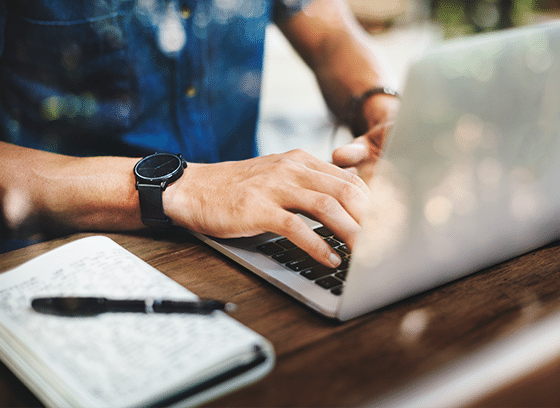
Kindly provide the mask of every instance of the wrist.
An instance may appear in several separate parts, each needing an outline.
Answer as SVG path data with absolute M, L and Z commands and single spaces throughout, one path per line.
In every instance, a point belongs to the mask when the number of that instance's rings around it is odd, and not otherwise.
M 349 125 L 352 132 L 355 137 L 363 135 L 370 129 L 380 124 L 393 120 L 400 105 L 400 99 L 399 95 L 393 88 L 387 87 L 372 87 L 363 92 L 359 97 L 353 97 L 350 102 L 349 113 Z
M 363 119 L 365 128 L 364 132 L 382 123 L 390 122 L 394 121 L 395 118 L 401 103 L 399 98 L 391 95 L 377 94 L 369 97 L 363 104 L 360 113 Z
M 201 214 L 203 214 L 206 207 L 210 206 L 210 202 L 198 199 L 200 191 L 205 188 L 205 183 L 198 184 L 196 181 L 205 180 L 206 178 L 198 172 L 199 169 L 215 165 L 210 165 L 188 162 L 188 166 L 181 177 L 176 181 L 168 186 L 162 193 L 162 201 L 164 213 L 173 221 L 173 225 L 180 225 L 190 230 L 201 232 Z
M 144 224 L 151 227 L 161 229 L 169 228 L 174 222 L 164 210 L 163 196 L 166 189 L 171 186 L 181 178 L 187 165 L 181 154 L 177 154 L 156 152 L 141 159 L 134 167 L 135 183 L 135 187 L 138 193 L 139 202 L 141 213 L 141 219 Z

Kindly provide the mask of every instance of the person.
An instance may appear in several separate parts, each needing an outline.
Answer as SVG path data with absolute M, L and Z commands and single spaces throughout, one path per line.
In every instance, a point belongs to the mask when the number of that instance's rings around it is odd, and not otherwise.
M 66 233 L 79 230 L 124 231 L 144 228 L 133 169 L 142 156 L 155 152 L 181 153 L 188 163 L 181 177 L 160 192 L 162 209 L 174 225 L 222 238 L 249 236 L 269 231 L 284 235 L 324 265 L 336 266 L 341 259 L 296 213 L 305 214 L 321 222 L 352 247 L 368 200 L 368 187 L 361 177 L 368 179 L 400 103 L 384 86 L 395 85 L 392 71 L 372 49 L 343 0 L 316 0 L 307 5 L 298 0 L 91 0 L 80 2 L 29 0 L 15 2 L 0 0 L 0 188 L 3 238 Z M 336 149 L 329 164 L 302 150 L 258 157 L 255 139 L 265 27 L 273 20 L 315 74 L 329 109 L 358 136 L 351 144 Z

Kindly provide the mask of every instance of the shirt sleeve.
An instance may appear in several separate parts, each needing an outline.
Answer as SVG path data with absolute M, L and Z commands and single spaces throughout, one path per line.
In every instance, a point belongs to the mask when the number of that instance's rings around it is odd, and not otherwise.
M 273 22 L 278 23 L 287 20 L 302 10 L 314 0 L 273 0 Z

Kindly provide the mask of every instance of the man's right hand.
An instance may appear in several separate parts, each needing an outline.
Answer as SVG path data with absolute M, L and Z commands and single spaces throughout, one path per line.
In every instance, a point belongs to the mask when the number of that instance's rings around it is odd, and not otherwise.
M 190 163 L 181 178 L 166 189 L 163 194 L 164 211 L 176 224 L 201 233 L 222 238 L 251 236 L 270 231 L 286 237 L 318 261 L 330 267 L 337 266 L 341 258 L 295 213 L 301 213 L 322 223 L 352 248 L 368 199 L 368 188 L 359 177 L 338 167 L 320 160 L 300 149 L 283 154 L 266 156 L 237 162 L 226 162 L 214 164 L 204 164 Z

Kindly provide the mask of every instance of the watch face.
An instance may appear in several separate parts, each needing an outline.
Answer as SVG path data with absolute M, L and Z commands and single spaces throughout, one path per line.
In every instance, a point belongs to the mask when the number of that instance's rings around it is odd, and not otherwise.
M 181 169 L 182 163 L 179 157 L 170 154 L 158 153 L 147 157 L 140 161 L 136 166 L 135 170 L 138 175 L 144 178 L 152 179 L 165 178 L 169 178 Z

